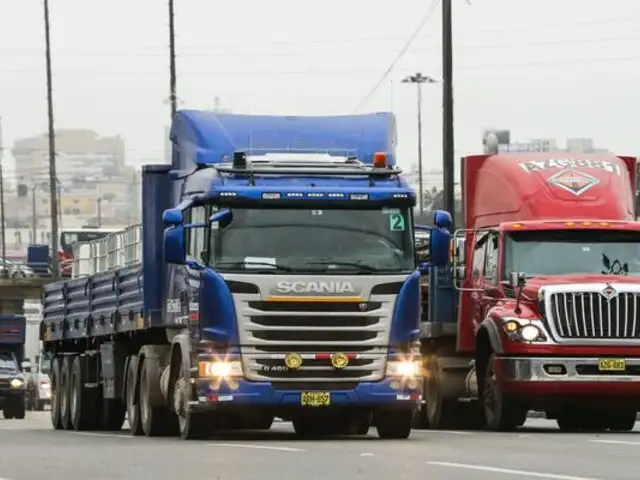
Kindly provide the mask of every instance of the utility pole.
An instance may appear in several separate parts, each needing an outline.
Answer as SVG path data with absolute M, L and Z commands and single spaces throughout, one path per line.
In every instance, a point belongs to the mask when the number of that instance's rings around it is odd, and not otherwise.
M 35 184 L 32 188 L 32 239 L 32 243 L 37 244 L 37 214 L 36 191 L 37 187 Z
M 103 199 L 99 198 L 97 200 L 97 227 L 100 228 L 101 228 L 102 216 L 102 210 L 101 206 L 102 200 Z
M 423 172 L 422 145 L 422 85 L 426 83 L 430 84 L 437 83 L 437 81 L 429 76 L 424 76 L 419 72 L 414 75 L 409 76 L 403 79 L 402 83 L 416 84 L 417 93 L 417 115 L 418 137 L 418 164 L 419 186 L 419 213 L 422 217 L 424 210 Z
M 0 118 L 0 218 L 1 240 L 2 257 L 3 263 L 6 258 L 6 238 L 5 234 L 6 230 L 5 219 L 5 204 L 4 187 L 3 164 L 3 154 L 4 150 L 2 138 L 1 116 Z M 8 267 L 3 264 L 2 275 L 6 279 L 8 275 Z
M 46 59 L 47 92 L 48 112 L 49 161 L 49 179 L 50 201 L 51 235 L 51 245 L 52 275 L 54 280 L 58 280 L 60 273 L 58 251 L 58 245 L 59 241 L 58 236 L 58 195 L 56 165 L 55 134 L 54 124 L 53 101 L 52 75 L 51 60 L 50 28 L 49 9 L 49 0 L 44 0 L 44 19 L 45 25 Z
M 455 228 L 455 201 L 454 197 L 455 171 L 454 128 L 453 83 L 452 32 L 452 0 L 442 0 L 442 54 L 443 76 L 443 157 L 443 181 L 444 185 L 443 194 L 444 210 L 450 212 L 454 230 Z
M 170 67 L 170 96 L 169 98 L 171 106 L 171 116 L 170 121 L 172 122 L 177 110 L 177 95 L 176 63 L 175 40 L 175 27 L 174 0 L 169 0 L 169 33 Z

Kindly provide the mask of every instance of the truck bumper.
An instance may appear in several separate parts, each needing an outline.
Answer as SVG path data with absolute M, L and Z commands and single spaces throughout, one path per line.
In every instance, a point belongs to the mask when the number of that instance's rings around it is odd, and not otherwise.
M 240 379 L 230 382 L 223 382 L 219 385 L 208 379 L 195 379 L 198 396 L 198 400 L 190 403 L 190 410 L 206 410 L 218 408 L 240 407 L 247 406 L 286 409 L 309 408 L 301 406 L 301 393 L 306 392 L 330 392 L 330 407 L 354 408 L 358 407 L 371 408 L 419 408 L 422 398 L 422 382 L 419 378 L 413 383 L 417 388 L 409 388 L 404 381 L 392 379 L 385 379 L 379 382 L 361 383 L 352 389 L 341 390 L 323 388 L 321 384 L 314 388 L 298 389 L 278 389 L 268 382 L 252 382 Z
M 521 397 L 542 396 L 569 396 L 612 397 L 633 397 L 640 398 L 640 358 L 624 358 L 626 366 L 624 371 L 605 372 L 599 371 L 599 364 L 600 358 L 592 357 L 497 357 L 496 369 L 505 392 Z

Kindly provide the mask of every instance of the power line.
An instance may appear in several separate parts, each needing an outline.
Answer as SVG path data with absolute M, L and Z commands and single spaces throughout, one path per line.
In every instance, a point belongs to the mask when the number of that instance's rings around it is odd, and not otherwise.
M 393 61 L 374 86 L 369 92 L 360 102 L 356 107 L 354 111 L 358 111 L 379 88 L 409 48 L 424 26 L 432 16 L 440 2 L 440 0 L 432 0 L 432 2 L 413 33 Z
M 565 21 L 558 23 L 544 23 L 532 25 L 513 26 L 506 28 L 492 28 L 472 30 L 466 30 L 460 34 L 475 38 L 482 34 L 507 33 L 511 34 L 515 32 L 547 30 L 557 28 L 566 31 L 568 27 L 603 25 L 638 24 L 640 17 L 628 17 L 621 19 L 600 19 L 569 21 Z M 261 46 L 276 45 L 336 45 L 342 45 L 346 43 L 359 43 L 363 42 L 405 40 L 406 36 L 381 36 L 331 38 L 327 39 L 259 41 Z M 254 50 L 254 46 L 244 43 L 237 42 L 233 43 L 204 43 L 180 44 L 180 51 L 192 49 L 226 48 L 241 47 Z M 77 53 L 97 56 L 98 49 L 74 48 L 65 47 L 54 49 L 56 55 L 61 55 Z M 141 50 L 157 50 L 157 52 L 148 52 L 149 55 L 166 57 L 166 45 L 147 45 L 137 47 Z M 12 52 L 18 54 L 22 52 L 32 52 L 36 54 L 39 50 L 35 48 L 0 48 L 0 52 Z M 122 49 L 124 53 L 131 53 L 131 47 L 127 46 Z M 99 56 L 109 55 L 111 53 L 100 50 Z M 432 37 L 437 38 L 436 34 L 427 34 L 424 38 Z M 144 56 L 146 52 L 139 52 Z M 233 52 L 229 56 L 236 56 Z

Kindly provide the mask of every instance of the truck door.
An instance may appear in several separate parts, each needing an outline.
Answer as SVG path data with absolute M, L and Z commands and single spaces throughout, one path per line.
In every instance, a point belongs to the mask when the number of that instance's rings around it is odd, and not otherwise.
M 175 266 L 170 298 L 167 299 L 167 324 L 188 327 L 191 337 L 197 337 L 199 333 L 199 310 L 201 270 L 188 264 Z M 195 228 L 187 230 L 185 239 L 187 260 L 202 265 L 206 263 L 206 245 L 208 234 L 208 228 Z M 208 208 L 204 206 L 195 206 L 185 212 L 185 223 L 206 223 Z
M 498 254 L 498 236 L 496 232 L 489 232 L 487 236 L 484 267 L 484 274 L 482 278 L 482 282 L 481 287 L 484 291 L 481 304 L 479 321 L 482 322 L 486 315 L 486 313 L 503 295 L 499 283 Z

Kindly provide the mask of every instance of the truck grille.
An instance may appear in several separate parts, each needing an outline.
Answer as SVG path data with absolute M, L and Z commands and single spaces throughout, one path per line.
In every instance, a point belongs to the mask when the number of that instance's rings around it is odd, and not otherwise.
M 386 360 L 393 302 L 336 303 L 316 302 L 280 302 L 244 301 L 239 305 L 242 316 L 241 324 L 242 352 L 245 374 L 249 380 L 283 382 L 356 382 L 380 380 L 383 376 Z M 332 364 L 329 356 L 334 353 L 346 353 L 351 358 L 345 368 L 337 369 Z M 284 357 L 289 353 L 298 353 L 302 358 L 302 364 L 296 369 L 287 368 Z
M 609 300 L 599 292 L 562 292 L 549 295 L 549 303 L 550 309 L 548 317 L 553 319 L 556 331 L 559 337 L 567 339 L 640 339 L 640 323 L 637 319 L 640 308 L 640 295 L 635 292 L 621 292 Z

